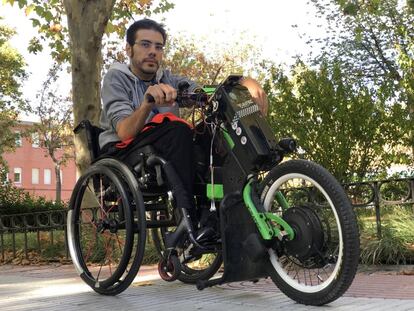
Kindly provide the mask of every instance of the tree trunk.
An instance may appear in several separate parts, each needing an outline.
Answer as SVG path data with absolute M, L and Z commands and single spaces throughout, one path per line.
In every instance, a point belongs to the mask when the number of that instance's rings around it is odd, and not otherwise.
M 414 164 L 414 95 L 410 95 L 408 99 L 407 106 L 408 104 L 409 110 L 409 130 L 411 150 L 411 166 L 413 166 Z
M 75 126 L 84 119 L 89 119 L 94 125 L 98 123 L 101 110 L 100 99 L 100 88 L 101 78 L 102 56 L 101 52 L 102 44 L 102 38 L 116 0 L 64 0 L 64 3 L 67 16 L 71 48 L 72 53 L 71 58 L 73 103 L 74 121 Z M 86 168 L 90 160 L 87 146 L 86 137 L 82 135 L 78 135 L 75 139 L 76 161 L 78 169 L 81 173 Z
M 56 186 L 56 190 L 55 201 L 58 203 L 62 202 L 61 201 L 61 181 L 60 166 L 59 164 L 55 164 L 55 168 Z

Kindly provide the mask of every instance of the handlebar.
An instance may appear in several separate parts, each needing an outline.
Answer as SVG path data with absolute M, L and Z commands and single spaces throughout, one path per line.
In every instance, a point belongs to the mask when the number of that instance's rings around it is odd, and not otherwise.
M 209 97 L 206 93 L 200 92 L 198 93 L 186 93 L 178 94 L 177 97 L 176 102 L 178 103 L 179 107 L 190 107 L 197 106 L 202 107 L 206 105 L 208 103 Z
M 177 95 L 176 102 L 178 103 L 179 107 L 190 107 L 197 106 L 201 107 L 206 105 L 208 101 L 209 97 L 206 93 L 201 92 L 199 93 L 181 92 L 179 91 Z M 146 96 L 149 103 L 155 103 L 155 100 L 153 96 L 149 94 L 146 95 Z

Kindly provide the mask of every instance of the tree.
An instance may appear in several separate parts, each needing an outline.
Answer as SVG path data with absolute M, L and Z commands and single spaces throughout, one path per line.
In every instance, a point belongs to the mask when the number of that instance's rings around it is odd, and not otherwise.
M 201 85 L 214 85 L 219 83 L 230 74 L 252 74 L 260 58 L 258 50 L 251 44 L 237 45 L 239 44 L 214 46 L 208 45 L 209 51 L 208 55 L 207 47 L 203 46 L 193 38 L 188 39 L 178 36 L 169 40 L 163 65 L 175 74 L 181 75 L 189 78 L 195 81 Z
M 228 76 L 231 74 L 236 74 L 251 75 L 256 69 L 255 64 L 259 62 L 259 52 L 252 44 L 240 45 L 236 44 L 230 45 L 221 45 L 215 47 L 208 43 L 209 49 L 202 45 L 194 38 L 185 38 L 181 36 L 177 36 L 171 39 L 170 37 L 166 50 L 163 62 L 163 66 L 175 74 L 187 77 L 201 85 L 217 85 Z M 193 114 L 194 110 L 190 108 L 182 108 L 180 111 L 181 117 L 193 121 Z
M 0 133 L 0 177 L 3 181 L 7 170 L 7 165 L 1 155 L 6 151 L 12 151 L 15 146 L 16 135 L 12 129 L 16 124 L 18 115 L 17 108 L 22 102 L 21 91 L 20 89 L 23 81 L 26 76 L 25 69 L 24 71 L 25 64 L 21 55 L 9 45 L 8 41 L 15 33 L 13 30 L 3 25 L 0 25 Z
M 316 69 L 310 69 L 299 60 L 293 67 L 289 78 L 281 69 L 271 64 L 266 64 L 267 70 L 270 74 L 266 79 L 265 88 L 269 95 L 270 105 L 270 121 L 278 137 L 291 136 L 297 140 L 306 157 L 320 163 L 336 176 L 340 181 L 349 181 L 355 178 L 361 179 L 370 173 L 386 168 L 393 160 L 392 147 L 396 146 L 401 137 L 400 124 L 394 121 L 401 119 L 403 112 L 398 106 L 389 106 L 383 98 L 377 97 L 364 83 L 343 72 L 340 64 L 333 64 L 323 63 Z
M 28 105 L 27 109 L 39 117 L 40 121 L 33 126 L 30 131 L 37 134 L 39 139 L 39 146 L 45 150 L 45 156 L 50 157 L 54 164 L 56 183 L 56 194 L 55 198 L 57 203 L 61 201 L 61 167 L 65 165 L 69 159 L 74 158 L 73 130 L 72 107 L 70 98 L 66 98 L 60 95 L 54 87 L 55 82 L 58 78 L 59 66 L 55 64 L 49 71 L 47 78 L 42 85 L 42 89 L 37 96 L 37 105 Z
M 318 9 L 321 16 L 325 18 L 328 23 L 331 35 L 327 37 L 322 58 L 327 57 L 341 62 L 347 75 L 353 75 L 365 81 L 367 86 L 371 87 L 373 91 L 380 92 L 379 96 L 387 97 L 390 104 L 399 105 L 398 109 L 403 109 L 409 117 L 404 119 L 400 129 L 406 133 L 401 139 L 401 143 L 412 150 L 408 163 L 414 163 L 414 55 L 413 51 L 414 43 L 414 5 L 412 0 L 403 1 L 399 0 L 372 0 L 368 1 L 358 0 L 312 0 Z
M 72 84 L 74 123 L 77 124 L 84 119 L 88 119 L 97 124 L 100 113 L 100 90 L 102 63 L 102 43 L 104 35 L 116 34 L 120 36 L 124 35 L 126 25 L 133 19 L 133 15 L 149 15 L 153 12 L 161 12 L 169 9 L 173 6 L 166 0 L 160 0 L 154 9 L 152 0 L 141 0 L 137 1 L 125 0 L 108 0 L 94 1 L 72 0 L 4 0 L 12 5 L 15 1 L 20 8 L 25 10 L 27 15 L 36 14 L 32 18 L 33 26 L 37 28 L 40 36 L 31 41 L 30 49 L 35 52 L 42 48 L 42 43 L 48 42 L 52 52 L 52 57 L 56 60 L 62 62 L 70 59 L 72 76 Z M 86 142 L 77 136 L 75 141 L 77 164 L 80 169 L 84 169 L 89 161 L 89 156 L 86 150 Z M 67 20 L 67 28 L 64 21 Z

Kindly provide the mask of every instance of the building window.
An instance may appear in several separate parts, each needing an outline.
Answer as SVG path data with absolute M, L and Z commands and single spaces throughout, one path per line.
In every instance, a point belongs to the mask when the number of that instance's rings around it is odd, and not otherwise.
M 37 168 L 32 168 L 32 184 L 39 184 L 39 169 Z
M 32 133 L 31 137 L 32 139 L 32 147 L 37 148 L 39 147 L 39 134 L 37 133 Z
M 19 183 L 19 185 L 22 181 L 22 169 L 20 168 L 14 168 L 14 183 Z
M 16 131 L 15 133 L 16 135 L 15 139 L 15 143 L 16 147 L 21 147 L 22 145 L 22 137 L 20 131 Z
M 44 169 L 44 184 L 46 185 L 50 185 L 51 183 L 51 170 L 49 169 Z

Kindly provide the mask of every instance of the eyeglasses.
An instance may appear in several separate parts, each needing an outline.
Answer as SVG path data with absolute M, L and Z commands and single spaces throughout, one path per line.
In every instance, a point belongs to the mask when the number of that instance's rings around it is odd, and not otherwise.
M 160 43 L 156 43 L 146 40 L 141 40 L 143 41 L 139 41 L 133 42 L 142 48 L 147 50 L 149 49 L 154 45 L 156 51 L 161 52 L 163 52 L 164 48 L 164 45 Z

